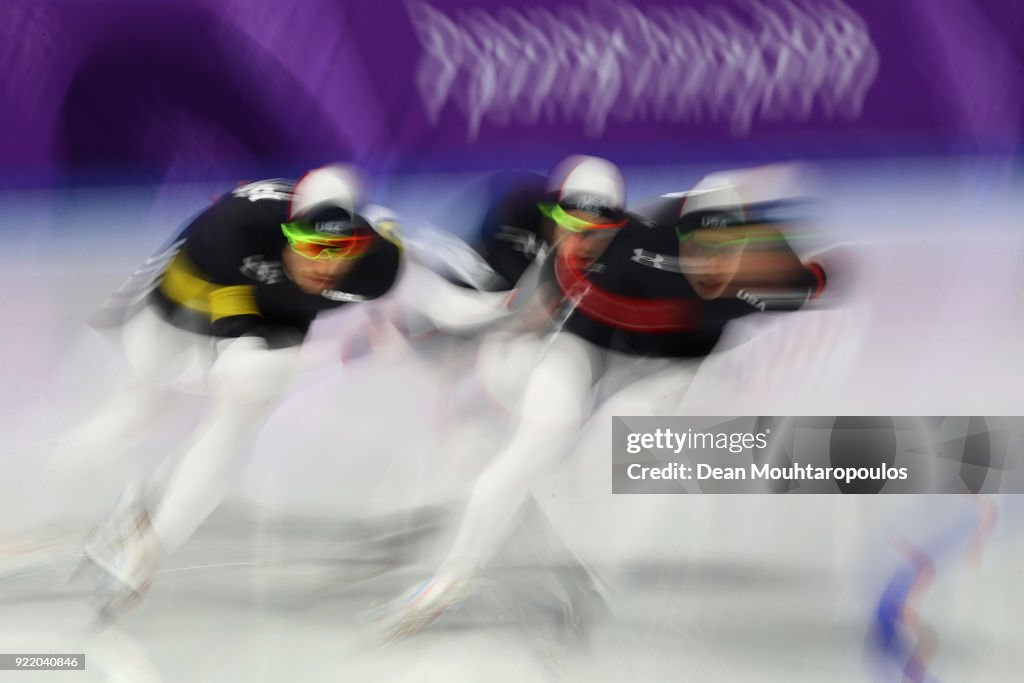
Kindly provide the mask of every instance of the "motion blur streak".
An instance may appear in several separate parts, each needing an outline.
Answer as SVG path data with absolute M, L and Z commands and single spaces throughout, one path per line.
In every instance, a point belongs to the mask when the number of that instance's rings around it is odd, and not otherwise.
M 732 8 L 654 7 L 642 10 L 626 2 L 601 0 L 555 12 L 540 6 L 467 11 L 448 15 L 425 2 L 410 0 L 408 10 L 424 51 L 418 67 L 417 79 L 421 100 L 435 126 L 445 105 L 452 102 L 467 119 L 467 138 L 475 139 L 485 118 L 498 125 L 513 119 L 526 123 L 558 121 L 583 123 L 588 136 L 600 137 L 611 119 L 622 121 L 727 122 L 733 135 L 747 136 L 755 120 L 807 120 L 816 105 L 827 118 L 856 118 L 879 69 L 879 54 L 860 15 L 840 1 L 748 2 Z

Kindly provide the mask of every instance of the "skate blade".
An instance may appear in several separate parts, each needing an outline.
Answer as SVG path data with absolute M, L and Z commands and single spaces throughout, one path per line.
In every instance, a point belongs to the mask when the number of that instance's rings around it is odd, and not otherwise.
M 83 550 L 83 563 L 86 567 L 90 566 L 95 568 L 100 571 L 105 580 L 110 580 L 122 586 L 129 591 L 140 595 L 145 592 L 146 586 L 135 585 L 131 582 L 126 580 L 124 573 L 120 570 L 111 562 L 103 557 L 102 554 L 95 552 L 87 547 Z M 78 571 L 85 571 L 80 568 Z
M 74 568 L 68 577 L 65 585 L 69 585 L 83 578 L 91 568 L 95 567 L 94 563 L 85 555 L 83 554 Z
M 406 639 L 414 636 L 437 623 L 448 612 L 455 606 L 443 609 L 431 615 L 404 621 L 398 625 L 389 629 L 390 634 L 381 647 L 387 647 L 398 643 Z
M 111 625 L 118 621 L 124 616 L 138 607 L 141 602 L 145 592 L 132 589 L 119 583 L 114 579 L 108 579 L 106 585 L 101 586 L 94 600 L 94 606 L 97 623 L 107 626 Z
M 379 634 L 381 640 L 380 649 L 395 644 L 426 630 L 457 610 L 466 601 L 464 599 L 451 601 L 424 611 L 410 610 L 407 602 L 401 608 L 392 603 L 388 603 L 370 610 L 370 620 L 375 631 Z

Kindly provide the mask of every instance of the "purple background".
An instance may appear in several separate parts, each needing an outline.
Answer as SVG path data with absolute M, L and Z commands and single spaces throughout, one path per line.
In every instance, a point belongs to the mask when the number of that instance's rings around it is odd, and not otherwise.
M 830 118 L 816 108 L 806 120 L 757 121 L 740 136 L 724 122 L 610 122 L 599 137 L 588 136 L 578 121 L 499 125 L 485 120 L 476 139 L 467 138 L 465 118 L 448 106 L 433 127 L 415 89 L 415 74 L 423 53 L 405 4 L 396 0 L 358 1 L 201 0 L 169 2 L 20 0 L 0 7 L 0 65 L 4 74 L 0 102 L 4 135 L 0 144 L 0 179 L 18 186 L 101 178 L 213 177 L 242 171 L 283 173 L 334 160 L 355 160 L 379 172 L 492 168 L 511 165 L 544 167 L 570 152 L 598 152 L 623 164 L 731 160 L 1019 152 L 1024 74 L 1024 4 L 1013 0 L 904 0 L 851 0 L 846 4 L 863 18 L 878 53 L 878 71 L 857 118 Z M 453 17 L 475 7 L 495 13 L 502 7 L 521 7 L 504 1 L 433 0 L 430 5 Z M 630 4 L 642 9 L 673 3 L 636 0 Z M 710 3 L 688 0 L 682 4 L 708 12 Z M 586 7 L 583 1 L 563 5 Z

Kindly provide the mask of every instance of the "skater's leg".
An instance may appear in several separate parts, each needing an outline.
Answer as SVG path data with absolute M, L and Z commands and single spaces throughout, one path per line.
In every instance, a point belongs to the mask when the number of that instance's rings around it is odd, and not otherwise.
M 556 465 L 575 437 L 589 410 L 591 386 L 600 370 L 601 355 L 594 347 L 574 336 L 562 334 L 553 338 L 528 379 L 518 420 L 511 440 L 486 469 L 475 485 L 452 547 L 433 578 L 413 588 L 386 608 L 381 615 L 392 638 L 404 637 L 432 623 L 446 610 L 461 601 L 469 593 L 467 582 L 496 551 L 510 530 L 511 523 L 540 476 Z
M 165 416 L 169 391 L 175 389 L 182 377 L 190 371 L 196 372 L 198 363 L 197 346 L 205 341 L 202 337 L 176 328 L 162 320 L 152 308 L 145 308 L 125 324 L 120 334 L 120 341 L 129 372 L 129 381 L 125 387 L 113 395 L 91 419 L 64 437 L 66 453 L 62 453 L 70 462 L 76 459 L 86 461 L 102 453 L 108 457 L 150 429 L 155 421 Z
M 81 516 L 81 512 L 99 513 L 92 507 L 107 506 L 126 480 L 142 474 L 139 468 L 132 467 L 124 459 L 132 445 L 173 414 L 176 407 L 175 382 L 189 371 L 198 371 L 197 345 L 202 338 L 173 327 L 165 322 L 151 309 L 145 308 L 124 325 L 121 341 L 130 372 L 129 384 L 114 393 L 94 416 L 83 424 L 59 437 L 51 456 L 55 504 L 54 517 L 72 519 Z M 88 511 L 71 509 L 86 499 Z
M 254 350 L 233 346 L 218 359 L 211 374 L 212 405 L 186 452 L 173 464 L 167 485 L 153 514 L 153 528 L 165 552 L 172 552 L 185 542 L 222 501 L 246 460 L 252 442 L 266 418 L 286 391 L 297 371 L 299 359 L 298 349 Z
M 586 342 L 572 335 L 561 334 L 553 339 L 550 346 L 529 377 L 523 397 L 519 420 L 510 441 L 482 474 L 475 485 L 454 544 L 438 573 L 471 574 L 492 555 L 508 531 L 509 524 L 540 475 L 557 464 L 585 420 L 589 407 L 589 392 L 598 370 L 599 352 Z
M 133 512 L 134 519 L 114 520 L 115 525 L 130 530 L 111 545 L 109 554 L 97 549 L 89 558 L 114 578 L 101 595 L 101 610 L 116 613 L 121 607 L 132 603 L 145 591 L 164 556 L 178 549 L 225 497 L 259 428 L 290 384 L 298 368 L 299 353 L 297 348 L 270 351 L 252 346 L 253 340 L 239 340 L 219 357 L 210 374 L 211 405 L 185 452 L 171 464 L 169 479 L 157 502 L 125 500 L 120 507 Z M 146 498 L 158 487 L 151 482 L 135 488 L 135 495 Z

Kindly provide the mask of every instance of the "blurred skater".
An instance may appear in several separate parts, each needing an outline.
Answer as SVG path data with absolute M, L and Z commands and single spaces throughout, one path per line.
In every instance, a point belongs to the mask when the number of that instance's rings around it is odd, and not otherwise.
M 562 192 L 556 205 L 544 208 L 565 233 L 560 247 L 545 261 L 540 296 L 552 319 L 543 353 L 527 378 L 513 435 L 477 481 L 452 547 L 433 577 L 409 590 L 382 612 L 387 630 L 396 638 L 416 632 L 471 595 L 484 566 L 500 547 L 531 489 L 558 465 L 600 400 L 644 379 L 672 378 L 675 393 L 682 395 L 702 359 L 713 351 L 729 321 L 761 311 L 797 310 L 824 290 L 825 273 L 817 263 L 802 264 L 775 226 L 749 221 L 735 187 L 714 180 L 699 184 L 659 220 L 644 222 L 632 217 L 606 195 Z M 654 395 L 652 401 L 665 403 L 666 396 Z
M 207 404 L 200 423 L 181 450 L 166 461 L 166 482 L 152 478 L 129 487 L 114 511 L 85 541 L 84 556 L 106 574 L 99 596 L 102 610 L 111 614 L 140 597 L 149 586 L 163 558 L 180 547 L 223 500 L 260 426 L 289 388 L 299 369 L 300 347 L 312 321 L 320 312 L 379 298 L 390 290 L 399 275 L 402 251 L 388 224 L 382 221 L 375 227 L 359 210 L 361 202 L 358 176 L 351 168 L 330 165 L 310 172 L 296 183 L 274 180 L 239 187 L 199 214 L 164 252 L 146 263 L 108 303 L 105 316 L 116 323 L 133 381 L 100 415 L 77 431 L 73 438 L 78 458 L 87 462 L 99 449 L 116 451 L 130 433 L 147 429 L 166 415 L 169 397 L 184 388 L 185 377 L 198 375 Z

